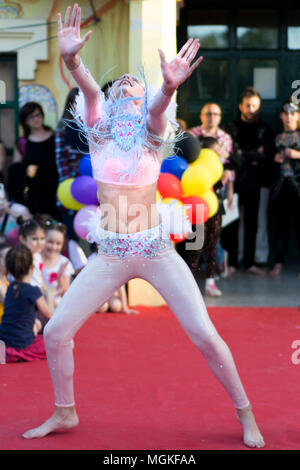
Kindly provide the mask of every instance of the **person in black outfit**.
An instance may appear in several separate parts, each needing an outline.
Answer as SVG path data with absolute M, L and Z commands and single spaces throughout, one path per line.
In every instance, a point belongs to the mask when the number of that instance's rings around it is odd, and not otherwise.
M 264 271 L 255 265 L 255 253 L 258 222 L 258 216 L 260 197 L 260 191 L 261 187 L 269 187 L 270 183 L 270 170 L 272 159 L 274 155 L 274 136 L 273 132 L 267 124 L 261 121 L 260 117 L 261 99 L 260 95 L 250 86 L 241 96 L 239 107 L 241 113 L 240 118 L 228 125 L 227 131 L 233 138 L 235 149 L 236 178 L 235 183 L 235 190 L 239 195 L 240 206 L 243 212 L 244 224 L 243 261 L 246 271 L 252 274 L 265 275 Z M 236 261 L 238 246 L 235 242 L 236 257 Z M 234 229 L 238 231 L 238 224 L 234 224 Z M 237 239 L 237 232 L 234 237 Z
M 79 92 L 79 88 L 75 87 L 69 92 L 67 96 L 63 113 L 57 125 L 55 132 L 55 154 L 56 162 L 59 178 L 59 183 L 62 183 L 65 179 L 80 177 L 79 165 L 80 161 L 84 155 L 89 153 L 89 148 L 85 137 L 80 131 L 77 124 L 72 117 L 71 110 L 75 103 L 76 98 Z M 77 212 L 63 206 L 57 198 L 57 206 L 60 213 L 61 219 L 67 228 L 67 238 L 78 242 L 79 238 L 74 229 L 74 218 Z
M 283 104 L 280 115 L 283 125 L 283 131 L 276 136 L 276 153 L 274 158 L 273 177 L 271 188 L 269 209 L 270 219 L 270 241 L 275 257 L 275 264 L 269 275 L 274 278 L 278 277 L 281 273 L 288 244 L 290 228 L 292 223 L 295 231 L 296 239 L 296 243 L 300 252 L 300 132 L 298 127 L 299 123 L 300 109 L 298 105 L 290 98 Z
M 60 216 L 56 206 L 56 194 L 58 183 L 58 175 L 55 158 L 55 138 L 52 129 L 44 124 L 44 113 L 42 108 L 39 103 L 33 102 L 28 102 L 20 110 L 19 116 L 21 125 L 23 129 L 23 135 L 16 144 L 13 162 L 18 165 L 10 167 L 8 187 L 8 193 L 11 200 L 25 204 L 33 215 L 37 213 L 47 213 L 60 221 Z

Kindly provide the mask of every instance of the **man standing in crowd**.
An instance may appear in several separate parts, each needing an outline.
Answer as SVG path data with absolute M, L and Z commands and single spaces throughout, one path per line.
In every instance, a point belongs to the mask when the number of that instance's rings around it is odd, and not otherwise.
M 229 134 L 223 131 L 219 126 L 221 121 L 222 115 L 221 109 L 219 105 L 215 103 L 206 103 L 203 107 L 201 111 L 200 118 L 202 124 L 198 126 L 189 129 L 188 132 L 198 138 L 212 137 L 216 139 L 220 145 L 222 150 L 224 153 L 223 159 L 228 158 L 229 154 L 232 152 L 233 148 L 232 140 Z
M 234 143 L 236 159 L 236 171 L 235 190 L 239 195 L 240 206 L 243 214 L 244 226 L 243 251 L 243 264 L 248 273 L 264 275 L 264 271 L 259 268 L 255 263 L 256 240 L 257 234 L 260 197 L 262 187 L 269 187 L 270 183 L 270 168 L 274 152 L 274 134 L 267 124 L 261 121 L 260 115 L 261 103 L 261 98 L 259 94 L 253 87 L 249 87 L 243 93 L 240 100 L 239 109 L 241 115 L 237 120 L 229 124 L 227 129 L 233 139 Z M 267 218 L 267 212 L 264 217 Z

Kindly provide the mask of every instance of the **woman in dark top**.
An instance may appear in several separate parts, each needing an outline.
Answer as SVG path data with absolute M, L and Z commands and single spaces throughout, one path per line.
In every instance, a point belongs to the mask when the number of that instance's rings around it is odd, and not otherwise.
M 16 202 L 23 202 L 27 206 L 32 214 L 41 213 L 47 213 L 59 220 L 59 215 L 56 205 L 56 194 L 58 183 L 58 175 L 55 158 L 55 137 L 52 129 L 44 124 L 44 113 L 42 107 L 37 102 L 28 102 L 21 108 L 19 116 L 24 135 L 18 141 L 15 149 L 13 163 L 21 163 L 21 171 L 19 166 L 19 176 L 21 181 L 23 172 L 24 183 L 23 188 L 23 201 Z M 9 193 L 14 200 L 12 186 L 17 186 L 14 178 L 14 167 L 10 173 L 9 182 Z
M 275 143 L 277 152 L 274 158 L 274 163 L 273 180 L 270 195 L 270 228 L 271 246 L 275 256 L 275 264 L 270 274 L 273 277 L 278 277 L 281 272 L 287 247 L 289 236 L 289 231 L 292 222 L 295 230 L 296 239 L 296 243 L 300 252 L 300 132 L 298 128 L 300 113 L 300 107 L 290 99 L 283 104 L 280 116 L 283 124 L 283 132 L 277 135 Z

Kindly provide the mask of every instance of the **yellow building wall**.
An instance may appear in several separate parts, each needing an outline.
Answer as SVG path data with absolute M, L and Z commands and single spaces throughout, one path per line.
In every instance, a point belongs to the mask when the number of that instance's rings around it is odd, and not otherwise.
M 100 22 L 96 23 L 92 20 L 82 30 L 83 35 L 90 30 L 94 31 L 80 53 L 83 61 L 97 81 L 102 85 L 109 80 L 113 79 L 128 71 L 129 23 L 129 3 L 125 0 L 105 0 L 94 2 Z M 70 74 L 60 60 L 58 44 L 57 36 L 57 13 L 61 12 L 63 17 L 68 5 L 75 3 L 68 0 L 25 0 L 11 3 L 14 7 L 14 14 L 18 13 L 18 18 L 29 20 L 41 20 L 41 22 L 48 22 L 48 61 L 38 61 L 34 80 L 19 80 L 19 86 L 36 84 L 46 86 L 53 94 L 58 110 L 58 119 L 62 112 L 69 89 L 76 85 Z M 5 20 L 12 18 L 12 12 L 9 8 L 9 1 L 4 3 L 1 13 L 2 1 L 0 0 L 0 28 L 5 26 Z M 90 4 L 87 0 L 83 0 L 78 2 L 82 10 L 82 16 L 83 20 L 93 15 Z M 47 112 L 45 122 L 54 128 L 53 116 L 49 116 L 47 121 Z M 25 49 L 29 57 L 31 53 L 30 46 Z

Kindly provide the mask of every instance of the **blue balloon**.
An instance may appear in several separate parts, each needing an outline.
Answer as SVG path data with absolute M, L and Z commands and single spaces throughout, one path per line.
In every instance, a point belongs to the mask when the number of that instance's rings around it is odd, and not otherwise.
M 87 154 L 80 160 L 79 167 L 79 171 L 81 176 L 93 176 L 93 172 L 91 162 L 91 158 L 89 154 Z
M 179 179 L 181 179 L 182 175 L 186 170 L 189 166 L 186 160 L 185 160 L 181 157 L 180 157 L 176 155 L 168 157 L 162 162 L 161 168 L 161 172 L 164 173 L 170 173 L 174 175 Z

